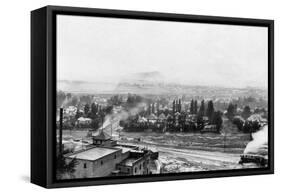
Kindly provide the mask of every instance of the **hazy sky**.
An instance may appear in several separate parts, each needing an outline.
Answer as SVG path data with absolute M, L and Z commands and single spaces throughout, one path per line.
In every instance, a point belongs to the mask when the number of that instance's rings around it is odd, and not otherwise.
M 136 73 L 157 71 L 162 74 L 165 80 L 191 85 L 204 85 L 234 87 L 244 87 L 248 86 L 259 87 L 267 87 L 267 64 L 268 66 L 267 28 L 263 27 L 252 27 L 225 25 L 173 22 L 92 17 L 80 16 L 66 16 L 60 15 L 57 19 L 57 58 L 58 80 L 74 80 L 96 82 L 96 81 L 117 82 L 124 77 Z

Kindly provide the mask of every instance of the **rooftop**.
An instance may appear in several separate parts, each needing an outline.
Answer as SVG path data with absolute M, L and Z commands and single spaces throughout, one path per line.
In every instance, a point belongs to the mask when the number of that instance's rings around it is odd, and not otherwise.
M 114 148 L 117 148 L 122 150 L 122 153 L 125 153 L 132 150 L 134 148 L 120 146 L 114 146 Z
M 130 156 L 122 161 L 120 164 L 126 166 L 133 166 L 133 164 L 139 160 L 143 159 L 144 157 L 144 153 L 143 151 L 135 150 L 130 150 Z
M 157 116 L 156 115 L 152 113 L 153 114 L 150 114 L 147 118 L 147 119 L 152 120 L 156 120 L 157 118 Z
M 111 136 L 102 130 L 101 130 L 97 133 L 99 134 L 92 134 L 93 139 L 98 140 L 107 140 L 111 139 Z
M 85 160 L 89 160 L 93 161 L 103 157 L 105 156 L 113 153 L 119 151 L 118 149 L 109 148 L 103 147 L 92 147 L 94 148 L 90 148 L 90 149 L 78 152 L 72 154 L 67 156 L 69 158 L 75 158 Z
M 81 121 L 91 121 L 93 119 L 88 118 L 80 117 L 76 120 Z
M 164 113 L 162 113 L 161 115 L 160 113 L 159 119 L 166 119 L 166 117 Z
M 134 162 L 135 162 L 140 158 L 128 158 L 124 160 L 121 162 L 121 165 L 129 166 L 133 166 Z

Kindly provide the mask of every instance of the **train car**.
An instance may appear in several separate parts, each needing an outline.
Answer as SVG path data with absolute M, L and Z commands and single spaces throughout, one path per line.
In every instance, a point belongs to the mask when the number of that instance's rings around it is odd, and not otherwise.
M 240 159 L 239 164 L 250 163 L 255 163 L 260 166 L 267 166 L 268 164 L 268 157 L 261 155 L 248 154 L 244 154 L 240 156 Z

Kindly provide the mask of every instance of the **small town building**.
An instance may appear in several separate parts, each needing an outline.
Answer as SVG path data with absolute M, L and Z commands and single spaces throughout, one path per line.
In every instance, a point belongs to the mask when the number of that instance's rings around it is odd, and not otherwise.
M 156 115 L 152 113 L 147 117 L 148 122 L 155 123 L 157 120 L 158 119 Z
M 77 161 L 77 165 L 75 166 L 75 170 L 73 174 L 74 178 L 80 178 L 99 177 L 106 176 L 110 175 L 113 170 L 115 170 L 116 164 L 120 163 L 122 160 L 122 150 L 117 148 L 111 147 L 112 148 L 106 147 L 91 147 L 93 148 L 89 148 L 86 150 L 81 150 L 79 151 L 65 156 L 67 161 L 69 161 L 75 158 Z
M 148 169 L 149 161 L 149 156 L 145 154 L 147 153 L 143 151 L 131 151 L 128 158 L 124 159 L 121 163 L 117 164 L 116 168 L 119 172 L 119 175 L 138 175 L 149 174 L 150 172 L 149 167 Z
M 208 125 L 204 126 L 204 128 L 200 131 L 203 133 L 208 132 L 212 132 L 213 133 L 218 131 L 217 128 L 217 126 L 215 125 Z
M 144 117 L 139 117 L 137 122 L 140 123 L 146 123 L 147 121 L 148 120 Z
M 158 118 L 158 119 L 160 122 L 164 122 L 166 119 L 166 117 L 164 113 L 161 113 Z
M 113 138 L 108 134 L 103 131 L 104 130 L 100 130 L 94 134 L 92 134 L 92 139 L 93 143 L 91 144 L 98 146 L 110 146 L 117 143 L 115 142 L 117 141 L 110 140 Z
M 80 125 L 87 125 L 91 124 L 92 120 L 93 119 L 89 118 L 79 117 L 77 120 L 77 124 Z
M 101 177 L 113 175 L 113 176 L 132 175 L 136 175 L 149 174 L 156 170 L 151 168 L 151 163 L 158 158 L 158 153 L 153 152 L 149 150 L 139 150 L 139 148 L 135 146 L 122 145 L 118 145 L 113 146 L 109 147 L 99 146 L 93 146 L 89 148 L 65 155 L 66 161 L 70 162 L 70 161 L 74 159 L 78 161 L 74 171 L 71 176 L 77 178 Z

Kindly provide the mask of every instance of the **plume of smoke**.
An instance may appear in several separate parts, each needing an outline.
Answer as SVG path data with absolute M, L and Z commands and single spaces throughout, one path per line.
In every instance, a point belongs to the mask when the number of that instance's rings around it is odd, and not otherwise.
M 268 153 L 268 125 L 265 125 L 258 131 L 257 132 L 252 134 L 253 140 L 247 144 L 247 145 L 244 151 L 244 154 L 250 154 L 267 155 Z
M 131 116 L 137 115 L 137 114 L 141 112 L 146 105 L 145 103 L 138 103 L 137 105 L 127 110 L 122 109 L 121 111 L 117 113 L 113 113 L 105 116 L 105 118 L 103 124 L 101 128 L 105 128 L 106 126 L 110 125 L 110 124 L 113 119 L 121 121 L 121 120 L 125 121 L 126 120 Z
M 76 96 L 72 96 L 70 97 L 66 97 L 62 102 L 60 107 L 62 108 L 70 106 L 77 106 L 79 104 L 80 100 L 80 98 Z
M 62 107 L 60 108 L 66 107 L 69 102 L 69 99 L 67 98 L 65 98 L 62 103 L 60 107 Z

